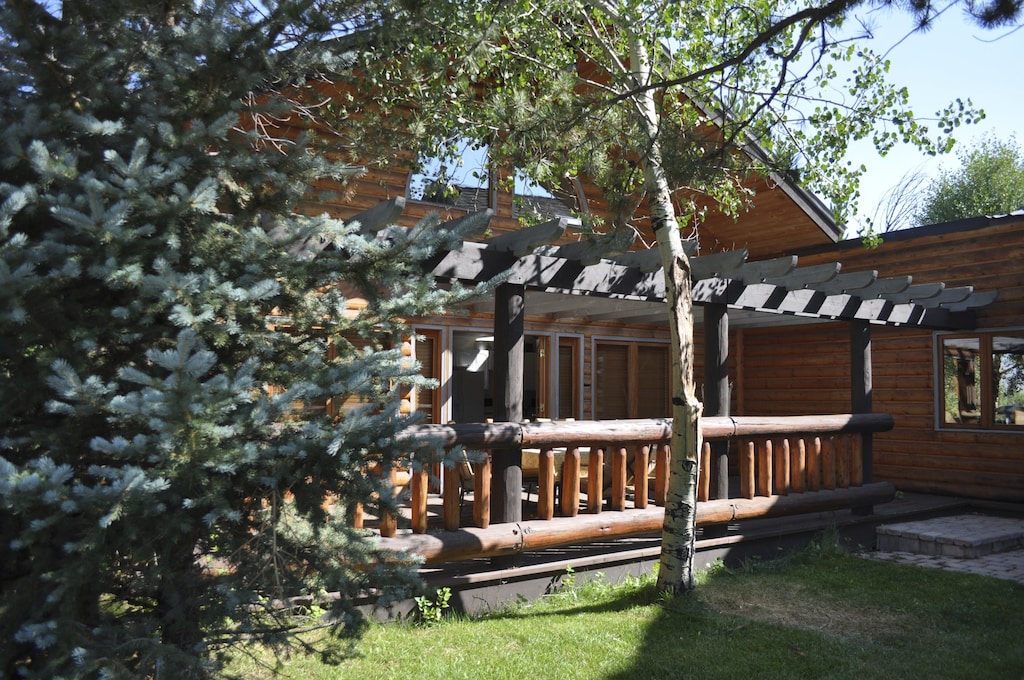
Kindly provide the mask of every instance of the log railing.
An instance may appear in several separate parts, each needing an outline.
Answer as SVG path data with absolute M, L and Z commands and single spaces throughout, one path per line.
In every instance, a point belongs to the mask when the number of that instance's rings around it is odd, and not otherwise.
M 482 529 L 490 525 L 491 481 L 489 451 L 496 448 L 516 448 L 536 451 L 536 520 L 551 520 L 558 510 L 563 517 L 575 517 L 581 512 L 597 515 L 607 508 L 613 511 L 646 508 L 649 504 L 664 505 L 668 488 L 671 421 L 666 419 L 602 421 L 561 421 L 530 423 L 486 423 L 415 426 L 399 435 L 409 443 L 429 441 L 445 447 L 460 446 L 483 453 L 482 460 L 473 463 L 472 525 Z M 740 498 L 777 497 L 823 490 L 847 489 L 865 484 L 863 471 L 871 467 L 862 457 L 864 437 L 893 428 L 892 417 L 884 414 L 831 415 L 779 417 L 707 417 L 700 422 L 704 443 L 698 481 L 698 501 L 709 501 L 710 441 L 728 440 L 732 451 L 737 451 L 735 468 L 739 471 Z M 442 526 L 447 532 L 461 529 L 462 478 L 456 468 L 445 467 L 442 484 Z M 428 474 L 421 470 L 410 477 L 411 533 L 422 534 L 428 531 Z M 381 512 L 379 527 L 382 537 L 394 536 L 398 528 L 395 519 Z M 562 491 L 556 508 L 556 488 Z

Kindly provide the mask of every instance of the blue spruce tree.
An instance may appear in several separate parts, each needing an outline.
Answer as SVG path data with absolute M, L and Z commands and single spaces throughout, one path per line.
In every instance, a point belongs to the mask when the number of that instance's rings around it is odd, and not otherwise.
M 300 205 L 312 182 L 353 172 L 316 151 L 316 137 L 283 137 L 273 122 L 317 109 L 305 82 L 346 68 L 345 53 L 327 42 L 341 25 L 349 33 L 359 24 L 321 13 L 320 3 L 114 0 L 108 2 L 11 0 L 0 5 L 0 571 L 0 673 L 6 677 L 204 677 L 215 672 L 224 653 L 242 641 L 286 642 L 302 623 L 277 606 L 283 597 L 328 593 L 336 630 L 357 629 L 356 596 L 375 591 L 385 600 L 407 596 L 417 587 L 413 568 L 383 557 L 334 510 L 358 503 L 393 503 L 386 472 L 410 462 L 393 437 L 411 418 L 399 412 L 395 390 L 420 380 L 397 346 L 407 332 L 400 319 L 441 311 L 463 294 L 435 290 L 416 264 L 457 237 L 429 222 L 409 230 L 334 220 Z M 338 418 L 317 407 L 329 400 L 361 403 Z M 361 314 L 347 314 L 346 295 L 354 292 L 370 302 Z

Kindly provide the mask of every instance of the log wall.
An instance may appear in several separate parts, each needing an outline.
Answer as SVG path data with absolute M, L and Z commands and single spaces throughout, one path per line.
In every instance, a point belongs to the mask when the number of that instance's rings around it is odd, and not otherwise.
M 936 333 L 873 326 L 872 331 L 874 379 L 873 410 L 894 415 L 895 430 L 875 436 L 873 479 L 891 481 L 899 489 L 1019 502 L 1024 501 L 1024 431 L 957 431 L 936 428 Z M 887 235 L 887 242 L 876 250 L 866 250 L 856 242 L 846 242 L 828 251 L 800 254 L 801 266 L 840 260 L 845 271 L 879 270 L 884 275 L 913 274 L 915 284 L 944 280 L 948 286 L 974 285 L 976 291 L 1000 290 L 998 301 L 977 313 L 978 329 L 1024 329 L 1024 215 L 909 230 Z M 849 341 L 845 323 L 744 330 L 742 396 L 745 415 L 787 415 L 850 410 L 850 374 Z

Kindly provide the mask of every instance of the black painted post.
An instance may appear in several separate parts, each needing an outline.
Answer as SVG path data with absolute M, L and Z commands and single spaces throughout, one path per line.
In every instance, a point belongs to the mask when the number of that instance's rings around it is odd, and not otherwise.
M 728 335 L 729 329 L 728 310 L 725 304 L 708 304 L 703 306 L 704 314 L 705 362 L 704 377 L 704 414 L 708 416 L 730 416 L 730 396 L 728 366 L 729 350 Z M 728 441 L 717 441 L 712 443 L 712 458 L 711 467 L 714 499 L 726 499 L 729 495 L 729 482 Z
M 496 305 L 494 323 L 494 373 L 495 421 L 500 422 L 522 422 L 523 412 L 525 285 L 505 283 L 499 286 L 496 292 Z M 522 520 L 522 448 L 495 449 L 492 455 L 492 475 L 491 520 L 495 523 L 518 522 Z
M 851 404 L 853 413 L 872 413 L 872 387 L 871 331 L 869 323 L 865 321 L 853 321 L 850 325 L 851 381 Z M 866 432 L 861 434 L 861 444 L 863 479 L 864 484 L 870 483 L 872 479 L 873 455 L 873 433 Z M 853 509 L 857 514 L 870 515 L 873 508 L 868 506 Z

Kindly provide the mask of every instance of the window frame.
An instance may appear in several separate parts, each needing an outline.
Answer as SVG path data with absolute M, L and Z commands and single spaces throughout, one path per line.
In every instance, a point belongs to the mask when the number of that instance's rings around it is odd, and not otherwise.
M 584 336 L 580 334 L 567 334 L 561 333 L 556 336 L 554 343 L 552 377 L 553 384 L 552 393 L 554 398 L 552 412 L 556 419 L 568 418 L 583 419 L 584 401 Z M 569 359 L 570 364 L 563 366 L 562 353 L 562 348 L 568 348 L 571 355 Z M 571 383 L 567 386 L 562 384 L 563 368 L 567 370 Z M 571 399 L 568 404 L 562 403 L 562 395 L 567 388 Z M 571 415 L 561 415 L 567 410 Z
M 598 364 L 598 345 L 624 346 L 627 350 L 626 366 L 626 386 L 627 418 L 637 418 L 640 406 L 639 393 L 641 389 L 638 370 L 639 352 L 640 347 L 656 347 L 665 349 L 666 370 L 671 370 L 671 345 L 669 340 L 594 336 L 591 345 L 591 364 L 592 368 L 591 383 L 591 412 L 594 419 L 598 418 L 599 402 L 602 388 Z M 671 417 L 671 380 L 666 382 L 665 407 L 665 416 L 648 416 L 649 417 Z
M 437 386 L 428 390 L 418 388 L 413 391 L 414 402 L 413 407 L 415 411 L 422 411 L 421 404 L 429 399 L 430 405 L 430 416 L 424 421 L 430 423 L 444 423 L 442 391 L 446 386 L 444 376 L 444 328 L 434 326 L 413 326 L 413 356 L 418 357 L 421 339 L 416 336 L 422 336 L 422 342 L 429 345 L 434 375 L 423 375 L 437 380 Z
M 578 178 L 573 178 L 560 190 L 555 190 L 534 179 L 519 168 L 512 170 L 496 167 L 491 161 L 489 144 L 476 143 L 466 137 L 458 139 L 439 156 L 425 156 L 418 161 L 422 168 L 416 171 L 410 170 L 405 181 L 405 196 L 407 200 L 426 205 L 443 207 L 447 210 L 470 212 L 485 207 L 498 211 L 500 203 L 499 194 L 507 197 L 513 219 L 530 222 L 540 222 L 563 217 L 581 224 L 583 217 L 592 215 L 583 185 Z M 436 198 L 426 192 L 426 188 L 439 181 L 449 186 L 481 193 L 486 197 L 486 201 L 474 200 L 467 204 L 459 201 L 460 195 Z M 447 169 L 450 164 L 455 165 L 455 169 L 442 174 L 424 171 Z M 464 185 L 466 177 L 474 177 L 480 186 Z M 467 160 L 473 161 L 471 166 L 464 165 Z M 457 147 L 461 147 L 464 153 L 458 153 Z
M 1024 426 L 999 422 L 995 418 L 996 387 L 993 381 L 993 338 L 1007 336 L 1019 337 L 1024 341 L 1024 327 L 1011 327 L 967 332 L 950 332 L 934 334 L 935 430 L 947 432 L 975 432 L 1024 434 Z M 946 422 L 946 379 L 945 346 L 948 340 L 969 339 L 977 342 L 978 350 L 976 371 L 979 383 L 976 387 L 978 395 L 980 416 L 978 423 L 954 423 Z

